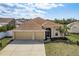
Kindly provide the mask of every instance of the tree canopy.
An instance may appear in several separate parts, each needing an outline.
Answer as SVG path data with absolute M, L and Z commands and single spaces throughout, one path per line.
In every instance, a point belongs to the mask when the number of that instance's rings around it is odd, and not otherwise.
M 60 19 L 55 18 L 53 21 L 57 23 L 63 24 L 66 25 L 72 22 L 78 21 L 78 20 L 74 18 L 72 18 L 64 19 L 66 18 Z

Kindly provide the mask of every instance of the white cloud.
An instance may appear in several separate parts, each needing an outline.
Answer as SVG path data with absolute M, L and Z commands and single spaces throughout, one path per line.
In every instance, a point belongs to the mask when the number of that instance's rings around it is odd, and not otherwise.
M 65 6 L 63 4 L 59 4 L 59 6 Z
M 2 5 L 0 4 L 0 17 L 12 17 L 12 18 L 22 18 L 23 17 L 23 18 L 35 18 L 35 17 L 42 17 L 42 18 L 47 18 L 46 14 L 48 13 L 45 11 L 44 10 L 48 10 L 52 8 L 60 7 L 60 6 L 63 7 L 64 5 L 63 4 L 53 4 L 53 3 L 28 3 L 28 4 L 27 3 L 7 3 L 7 4 L 4 4 Z M 6 6 L 7 6 L 7 7 Z M 44 9 L 44 10 L 43 9 Z
M 35 10 L 36 13 L 40 13 L 45 14 L 47 12 L 40 10 Z
M 63 4 L 59 4 L 51 3 L 38 3 L 34 5 L 36 8 L 43 9 L 50 9 L 55 7 L 64 6 Z

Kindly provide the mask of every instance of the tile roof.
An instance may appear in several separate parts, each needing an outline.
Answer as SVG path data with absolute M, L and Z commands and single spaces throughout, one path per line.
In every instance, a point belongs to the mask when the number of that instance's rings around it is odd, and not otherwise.
M 26 21 L 17 28 L 15 29 L 20 30 L 43 30 L 42 27 L 48 27 L 46 28 L 51 27 L 57 28 L 61 25 L 50 21 L 48 21 L 43 19 L 38 17 L 39 18 L 35 18 L 29 21 Z
M 32 21 L 27 21 L 25 22 L 19 26 L 20 27 L 15 29 L 24 30 L 41 30 L 42 29 L 41 26 L 40 26 L 36 23 Z

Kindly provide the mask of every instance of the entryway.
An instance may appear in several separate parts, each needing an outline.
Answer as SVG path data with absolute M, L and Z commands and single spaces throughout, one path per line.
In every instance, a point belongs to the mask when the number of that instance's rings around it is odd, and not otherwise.
M 46 41 L 48 39 L 51 39 L 51 28 L 46 28 L 45 37 Z

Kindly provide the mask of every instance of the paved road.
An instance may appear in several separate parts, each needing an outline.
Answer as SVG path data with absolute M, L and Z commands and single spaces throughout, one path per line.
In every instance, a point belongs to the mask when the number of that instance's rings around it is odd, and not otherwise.
M 0 51 L 0 55 L 3 56 L 45 56 L 45 50 L 44 43 L 40 41 L 32 40 L 34 41 L 30 40 L 15 40 L 12 42 L 4 48 L 4 49 Z

